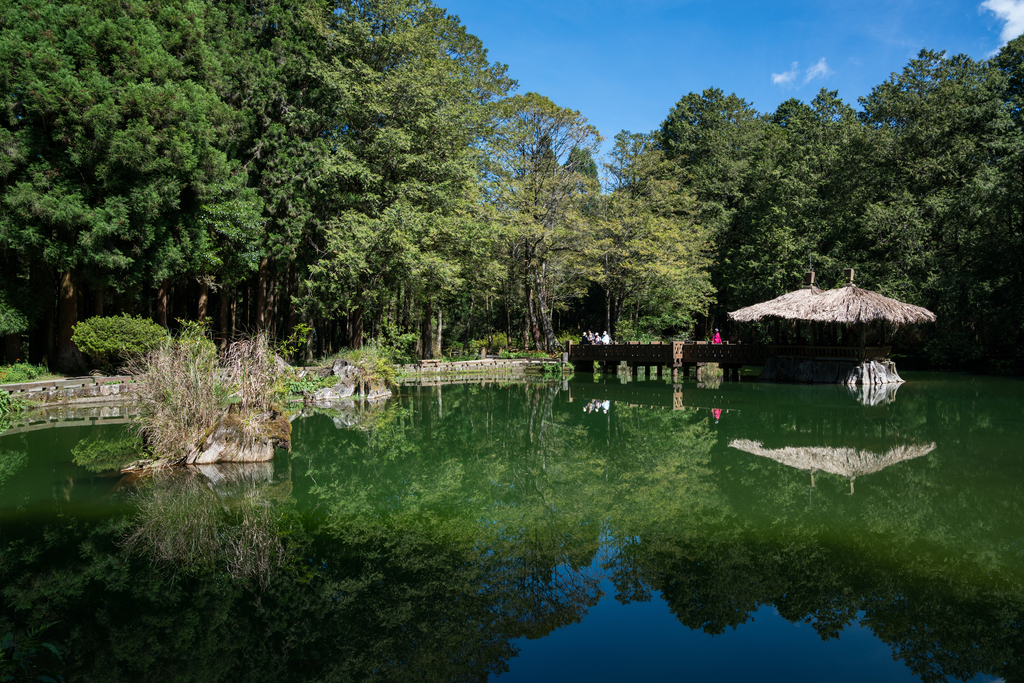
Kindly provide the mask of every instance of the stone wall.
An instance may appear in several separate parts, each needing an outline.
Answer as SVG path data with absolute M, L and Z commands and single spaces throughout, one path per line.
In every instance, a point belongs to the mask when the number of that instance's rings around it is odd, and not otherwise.
M 85 402 L 89 399 L 106 400 L 133 392 L 135 388 L 134 379 L 130 376 L 104 376 L 98 377 L 90 377 L 65 378 L 24 383 L 0 385 L 0 391 L 10 394 L 13 398 L 50 403 L 72 400 Z

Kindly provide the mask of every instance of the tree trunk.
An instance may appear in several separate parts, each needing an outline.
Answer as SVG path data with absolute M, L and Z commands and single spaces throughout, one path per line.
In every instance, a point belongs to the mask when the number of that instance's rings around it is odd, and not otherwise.
M 168 297 L 170 285 L 168 281 L 165 280 L 161 282 L 157 295 L 157 299 L 156 322 L 166 329 L 168 328 Z
M 278 327 L 277 304 L 278 297 L 277 295 L 278 279 L 275 271 L 271 269 L 267 276 L 266 289 L 266 296 L 264 314 L 265 329 L 271 339 L 277 338 Z
M 260 262 L 257 280 L 257 287 L 255 313 L 255 326 L 258 331 L 262 331 L 266 328 L 265 310 L 267 295 L 268 258 L 264 257 Z
M 204 281 L 199 284 L 199 292 L 197 310 L 197 320 L 201 321 L 204 320 L 207 316 L 209 300 L 209 290 L 210 288 L 208 282 Z
M 350 314 L 350 340 L 351 348 L 355 349 L 359 349 L 363 346 L 364 338 L 364 322 L 363 317 L 364 313 L 363 296 L 362 298 L 363 288 L 362 283 L 357 281 L 355 298 L 356 302 L 356 306 Z
M 421 324 L 420 351 L 423 358 L 433 358 L 433 343 L 432 338 L 433 332 L 432 328 L 433 310 L 432 302 L 427 302 L 425 306 L 423 317 Z
M 93 310 L 93 315 L 98 317 L 104 315 L 104 307 L 105 303 L 104 290 L 102 287 L 98 287 L 94 293 Z
M 534 274 L 534 288 L 538 306 L 541 321 L 544 331 L 544 347 L 546 351 L 561 350 L 561 345 L 558 341 L 553 330 L 549 312 L 545 304 L 542 294 L 542 289 L 539 275 L 536 271 Z
M 231 335 L 232 319 L 232 312 L 231 299 L 228 287 L 222 286 L 219 293 L 220 301 L 220 348 L 222 351 L 226 349 L 228 341 Z
M 77 347 L 72 340 L 73 330 L 78 318 L 77 303 L 77 293 L 75 285 L 73 270 L 67 270 L 62 276 L 59 295 L 58 332 L 57 340 L 58 348 L 58 364 L 61 369 L 67 371 L 73 371 L 81 368 L 84 362 Z
M 293 333 L 298 324 L 298 312 L 295 302 L 297 298 L 297 276 L 295 266 L 290 266 L 287 281 L 287 317 L 285 337 L 290 337 Z
M 610 287 L 604 289 L 606 305 L 606 317 L 605 330 L 612 330 L 612 295 Z
M 40 364 L 50 367 L 50 361 L 54 359 L 53 332 L 55 313 L 54 273 L 50 268 L 39 264 L 34 264 L 30 271 L 30 286 L 32 292 L 38 293 L 41 312 L 39 323 L 29 330 L 29 361 L 34 364 Z
M 432 357 L 437 358 L 443 358 L 442 345 L 442 327 L 443 329 L 442 321 L 443 307 L 439 306 L 437 314 L 437 325 L 436 336 L 434 340 L 434 345 L 432 349 Z

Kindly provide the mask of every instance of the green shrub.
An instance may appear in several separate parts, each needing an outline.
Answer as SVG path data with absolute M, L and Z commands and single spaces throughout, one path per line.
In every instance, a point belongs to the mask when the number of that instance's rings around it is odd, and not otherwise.
M 12 426 L 11 420 L 13 416 L 18 414 L 26 410 L 27 406 L 23 400 L 16 398 L 5 392 L 0 392 L 0 433 L 4 432 Z
M 364 371 L 368 383 L 375 386 L 384 385 L 393 387 L 396 377 L 396 372 L 394 367 L 396 350 L 392 347 L 382 346 L 375 343 L 370 343 L 357 350 L 349 352 L 346 357 L 352 364 Z
M 569 341 L 578 345 L 582 339 L 581 333 L 577 330 L 564 330 L 559 333 L 556 338 L 564 349 Z
M 373 348 L 375 354 L 383 353 L 395 364 L 407 364 L 416 362 L 415 348 L 420 336 L 414 332 L 400 333 L 397 325 L 391 321 L 384 321 L 377 337 L 367 345 Z
M 508 335 L 504 332 L 497 332 L 492 335 L 492 342 L 491 346 L 495 349 L 507 349 L 509 346 Z
M 167 332 L 157 323 L 149 319 L 141 317 L 132 317 L 125 314 L 120 316 L 90 318 L 75 325 L 72 340 L 84 354 L 88 356 L 94 364 L 108 371 L 123 362 L 140 357 L 154 349 L 167 339 Z
M 289 394 L 302 395 L 308 393 L 312 393 L 320 389 L 333 386 L 337 383 L 337 378 L 333 375 L 328 375 L 324 377 L 311 377 L 309 376 L 301 378 L 291 377 L 284 380 L 284 385 Z
M 10 365 L 0 366 L 0 384 L 17 383 L 48 379 L 52 378 L 56 376 L 49 372 L 45 367 L 26 363 L 17 363 Z

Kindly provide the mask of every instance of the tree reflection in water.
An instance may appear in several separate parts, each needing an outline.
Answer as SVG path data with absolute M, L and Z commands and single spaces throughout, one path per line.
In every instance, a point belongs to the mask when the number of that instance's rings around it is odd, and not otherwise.
M 952 524 L 993 491 L 958 464 L 923 456 L 871 474 L 871 487 L 857 496 L 830 495 L 829 483 L 810 507 L 792 470 L 761 457 L 727 448 L 705 410 L 659 411 L 617 405 L 607 414 L 581 415 L 558 385 L 530 384 L 491 389 L 471 385 L 411 390 L 404 400 L 339 415 L 319 412 L 295 421 L 293 454 L 275 470 L 195 473 L 156 478 L 134 496 L 138 512 L 97 522 L 57 516 L 42 523 L 3 526 L 0 628 L 55 620 L 69 651 L 69 680 L 482 680 L 507 669 L 520 637 L 536 638 L 583 618 L 602 596 L 600 582 L 608 578 L 620 603 L 662 597 L 682 624 L 715 635 L 743 623 L 763 605 L 772 605 L 789 621 L 810 623 L 823 638 L 836 638 L 851 623 L 865 624 L 923 681 L 990 673 L 1012 681 L 1023 659 L 1024 559 L 997 532 L 980 533 L 972 523 Z M 900 412 L 902 398 L 871 413 L 867 427 L 847 415 L 793 414 L 769 435 L 777 448 L 822 438 L 883 442 L 894 434 L 923 442 L 931 405 Z M 1012 482 L 996 492 L 1006 527 L 1019 530 L 1023 516 Z M 734 419 L 738 431 L 751 421 Z

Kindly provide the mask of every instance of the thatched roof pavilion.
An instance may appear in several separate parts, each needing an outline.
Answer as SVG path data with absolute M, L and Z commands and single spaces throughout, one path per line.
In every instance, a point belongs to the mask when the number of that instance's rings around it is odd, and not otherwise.
M 853 481 L 856 477 L 874 473 L 897 463 L 926 455 L 936 448 L 936 444 L 895 446 L 882 453 L 852 448 L 817 447 L 788 447 L 776 449 L 767 449 L 759 442 L 746 439 L 735 439 L 728 443 L 730 447 L 756 455 L 769 458 L 785 465 L 810 472 L 813 480 L 814 474 L 820 470 L 845 477 L 851 482 L 851 494 L 853 490 Z
M 850 282 L 839 289 L 823 291 L 813 285 L 813 273 L 808 274 L 811 284 L 801 289 L 764 302 L 729 313 L 729 318 L 738 322 L 756 322 L 764 320 L 780 320 L 857 325 L 880 321 L 884 321 L 893 327 L 924 322 L 935 322 L 936 315 L 925 308 L 901 302 L 871 291 L 862 289 L 853 284 L 853 269 L 846 269 Z

